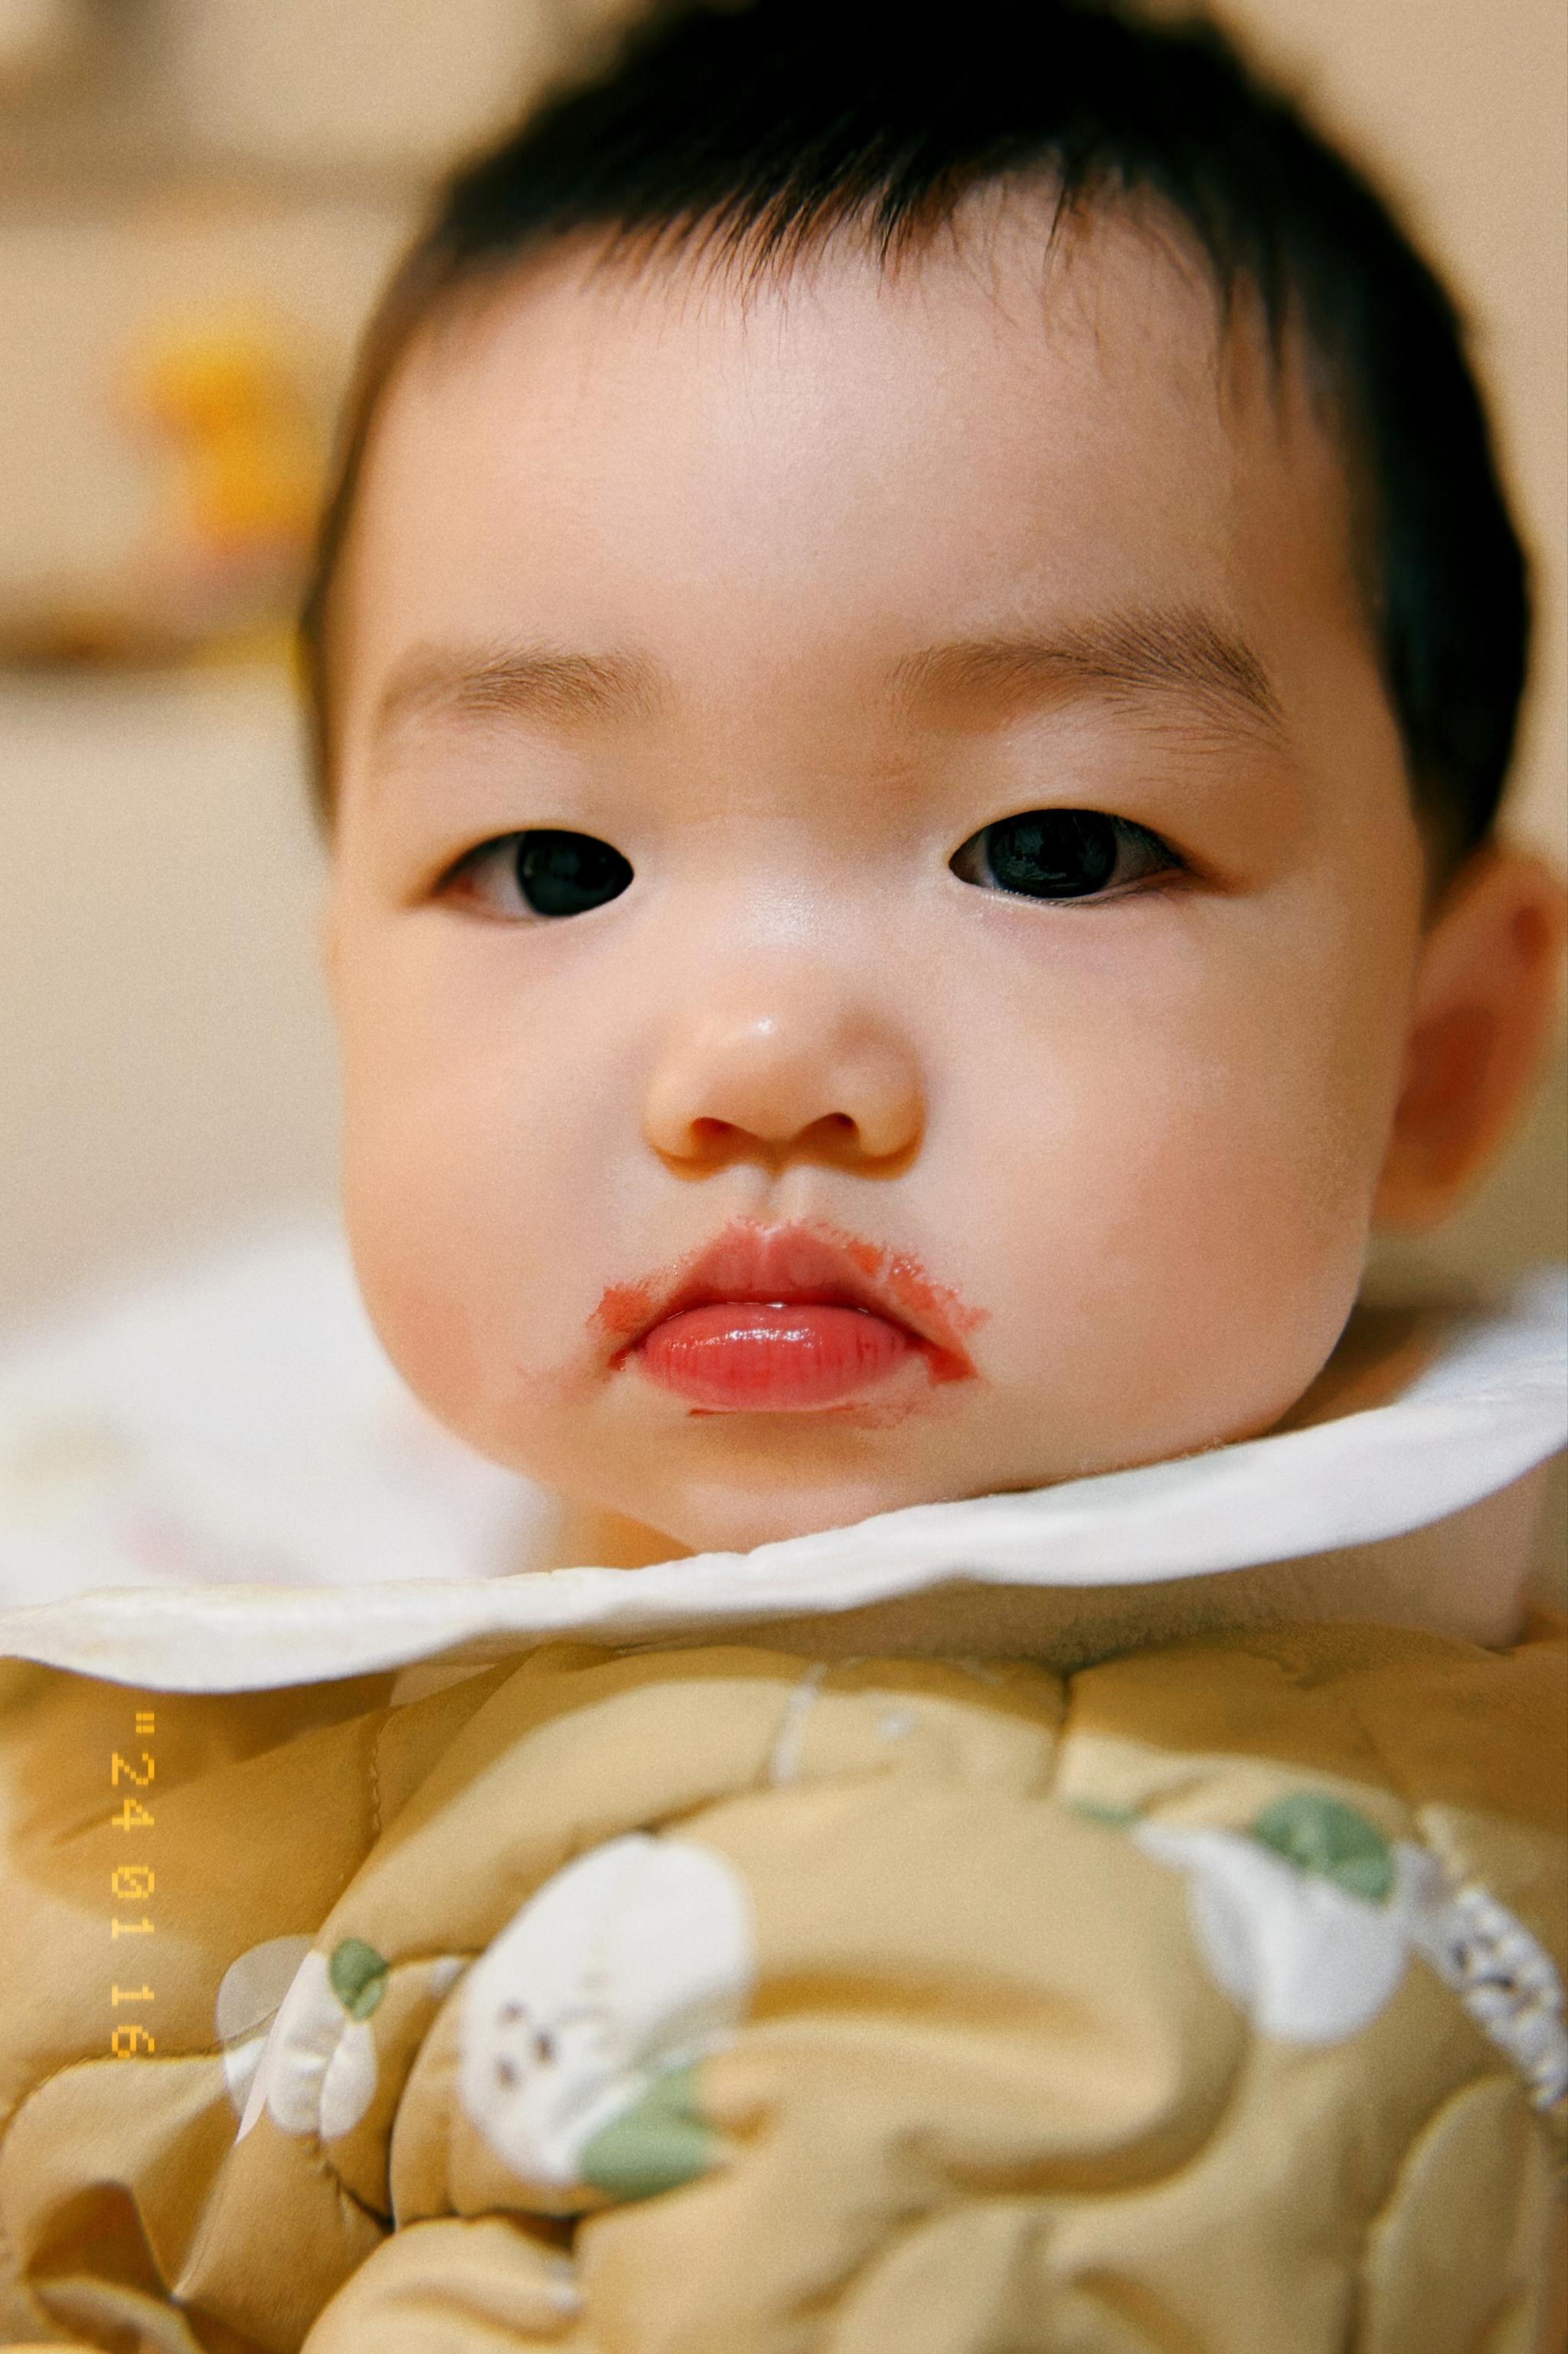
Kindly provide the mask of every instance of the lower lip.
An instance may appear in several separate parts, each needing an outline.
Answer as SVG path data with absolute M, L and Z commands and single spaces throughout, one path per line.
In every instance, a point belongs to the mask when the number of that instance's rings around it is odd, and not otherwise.
M 713 1412 L 808 1411 L 841 1404 L 877 1385 L 919 1349 L 906 1330 L 871 1312 L 837 1305 L 722 1301 L 666 1317 L 646 1334 L 634 1354 L 648 1377 L 693 1405 Z

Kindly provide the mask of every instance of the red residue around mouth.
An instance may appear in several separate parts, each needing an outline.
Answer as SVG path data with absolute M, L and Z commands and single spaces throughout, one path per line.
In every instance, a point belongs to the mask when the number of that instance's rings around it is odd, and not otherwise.
M 610 1339 L 621 1340 L 641 1331 L 652 1319 L 654 1300 L 660 1288 L 660 1278 L 654 1275 L 636 1281 L 607 1287 L 589 1323 Z
M 673 1266 L 640 1281 L 608 1287 L 591 1320 L 593 1329 L 620 1344 L 610 1361 L 616 1367 L 635 1359 L 651 1378 L 686 1398 L 695 1411 L 821 1410 L 882 1381 L 907 1358 L 917 1355 L 933 1386 L 969 1378 L 974 1371 L 960 1338 L 985 1320 L 985 1311 L 969 1308 L 951 1288 L 935 1283 L 915 1257 L 826 1226 L 765 1226 L 736 1225 Z
M 965 1352 L 957 1344 L 959 1335 L 974 1331 L 986 1320 L 988 1311 L 968 1306 L 951 1288 L 937 1285 L 912 1255 L 889 1253 L 857 1238 L 845 1235 L 834 1237 L 868 1279 L 880 1284 L 910 1317 L 942 1329 L 952 1336 L 948 1346 L 934 1348 L 927 1363 L 933 1384 L 966 1378 L 974 1371 Z

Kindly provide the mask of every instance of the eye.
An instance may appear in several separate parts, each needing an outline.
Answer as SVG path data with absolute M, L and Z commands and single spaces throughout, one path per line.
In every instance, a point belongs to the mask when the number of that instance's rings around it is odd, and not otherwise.
M 1055 809 L 1025 811 L 989 825 L 966 842 L 949 861 L 953 873 L 974 885 L 1041 900 L 1057 901 L 1088 898 L 1181 866 L 1180 859 L 1156 834 L 1133 822 L 1101 811 Z
M 450 881 L 494 913 L 516 917 L 565 917 L 590 911 L 621 896 L 634 878 L 632 866 L 612 845 L 596 837 L 565 830 L 532 829 L 483 844 L 462 860 Z

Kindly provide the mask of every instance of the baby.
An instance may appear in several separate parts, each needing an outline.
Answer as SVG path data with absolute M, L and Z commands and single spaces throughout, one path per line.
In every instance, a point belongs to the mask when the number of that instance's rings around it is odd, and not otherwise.
M 1353 1311 L 1372 1229 L 1440 1220 L 1506 1130 L 1550 1025 L 1564 906 L 1551 873 L 1493 838 L 1525 663 L 1525 574 L 1451 306 L 1375 196 L 1211 35 L 1057 0 L 981 0 L 939 34 L 890 0 L 666 6 L 447 192 L 370 333 L 304 636 L 333 879 L 325 945 L 346 1064 L 346 1214 L 366 1301 L 395 1363 L 453 1432 L 564 1498 L 556 1560 L 624 1572 L 806 1541 L 916 1505 L 966 1513 L 945 1574 L 845 1611 L 828 1575 L 737 1639 L 755 1556 L 682 1649 L 596 1645 L 586 1617 L 469 1664 L 266 1688 L 174 1695 L 16 1663 L 1 1691 L 17 1974 L 0 2052 L 0 2309 L 13 2341 L 172 2349 L 708 2354 L 1552 2354 L 1562 2325 L 1552 2159 L 1568 2109 L 1560 1770 L 1565 1644 L 1523 1606 L 1526 1514 L 1512 1492 L 1389 1543 L 1328 1497 L 1319 1538 L 1159 1582 L 959 1576 L 1005 1503 L 1263 1441 L 1255 1459 L 1396 1394 L 1410 1363 Z

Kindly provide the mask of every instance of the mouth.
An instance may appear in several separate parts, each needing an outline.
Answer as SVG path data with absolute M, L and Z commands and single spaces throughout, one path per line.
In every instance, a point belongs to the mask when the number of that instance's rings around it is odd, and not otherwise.
M 795 1225 L 766 1227 L 739 1224 L 666 1274 L 607 1291 L 592 1320 L 615 1344 L 611 1368 L 629 1367 L 701 1413 L 809 1413 L 851 1404 L 913 1368 L 935 1384 L 972 1377 L 974 1370 L 959 1338 L 982 1318 L 929 1278 L 915 1258 L 830 1229 Z

